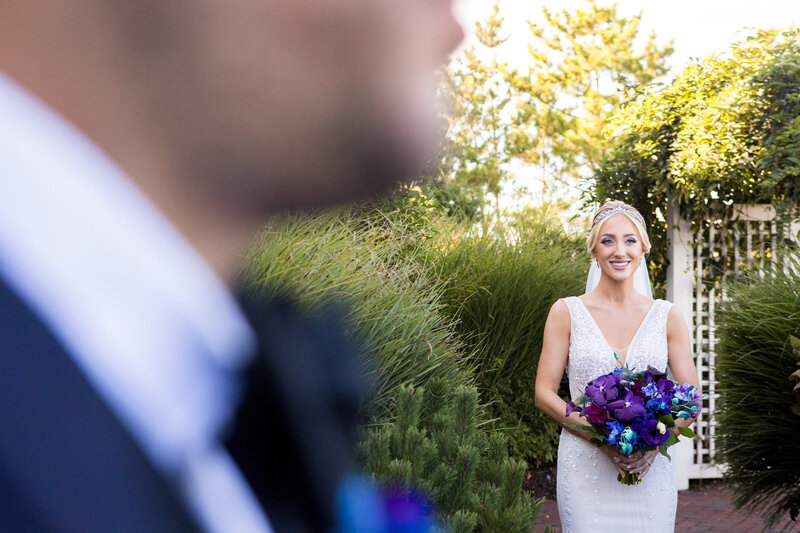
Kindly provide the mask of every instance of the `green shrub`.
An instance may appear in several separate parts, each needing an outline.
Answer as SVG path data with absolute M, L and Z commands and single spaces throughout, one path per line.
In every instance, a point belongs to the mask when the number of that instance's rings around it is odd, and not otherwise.
M 443 298 L 447 311 L 456 322 L 457 330 L 476 352 L 477 379 L 492 416 L 499 419 L 499 426 L 509 436 L 513 455 L 541 464 L 555 462 L 558 439 L 558 426 L 534 406 L 534 381 L 542 345 L 543 328 L 551 306 L 559 298 L 583 293 L 589 260 L 584 248 L 583 239 L 567 235 L 558 227 L 540 218 L 520 221 L 502 234 L 479 237 L 468 237 L 452 242 L 449 249 L 437 262 L 441 278 L 448 281 Z
M 244 280 L 280 296 L 288 296 L 302 307 L 310 308 L 331 303 L 344 305 L 348 312 L 349 333 L 372 357 L 372 370 L 377 380 L 370 412 L 379 418 L 397 395 L 402 384 L 423 385 L 435 374 L 455 388 L 472 381 L 472 370 L 467 348 L 458 338 L 454 330 L 453 319 L 443 314 L 440 298 L 444 285 L 429 274 L 425 241 L 430 237 L 430 227 L 419 222 L 425 211 L 410 209 L 406 212 L 385 213 L 379 209 L 357 212 L 348 210 L 321 214 L 288 216 L 272 221 L 255 247 Z
M 765 275 L 751 274 L 728 288 L 729 299 L 718 312 L 720 342 L 717 346 L 716 378 L 719 397 L 716 413 L 719 460 L 727 466 L 726 477 L 733 484 L 733 501 L 737 507 L 763 514 L 770 525 L 785 517 L 787 512 L 796 517 L 800 509 L 800 417 L 793 409 L 798 400 L 790 377 L 798 368 L 798 353 L 792 348 L 791 336 L 800 337 L 800 259 L 793 255 L 778 270 Z
M 433 498 L 441 524 L 451 533 L 493 532 L 514 533 L 530 533 L 538 514 L 543 500 L 533 501 L 529 495 L 522 492 L 523 479 L 526 469 L 525 463 L 509 459 L 506 438 L 500 433 L 488 434 L 479 428 L 478 391 L 473 387 L 452 388 L 442 380 L 434 379 L 429 382 L 428 389 L 403 388 L 391 424 L 370 429 L 361 449 L 368 469 L 381 483 L 391 486 L 420 487 Z

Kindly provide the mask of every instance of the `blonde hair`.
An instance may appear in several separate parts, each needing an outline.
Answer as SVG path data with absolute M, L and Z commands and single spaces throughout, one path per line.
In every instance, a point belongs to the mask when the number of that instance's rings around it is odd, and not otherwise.
M 609 201 L 600 207 L 595 214 L 593 218 L 593 224 L 587 242 L 587 250 L 592 255 L 600 234 L 601 227 L 608 218 L 616 214 L 623 214 L 633 223 L 640 236 L 644 253 L 649 253 L 651 244 L 645 228 L 644 219 L 637 209 L 621 201 Z

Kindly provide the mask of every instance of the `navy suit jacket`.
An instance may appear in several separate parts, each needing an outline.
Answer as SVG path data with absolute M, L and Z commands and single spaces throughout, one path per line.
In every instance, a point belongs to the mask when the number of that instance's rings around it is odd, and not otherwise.
M 168 482 L 157 472 L 120 423 L 90 385 L 64 348 L 31 310 L 4 283 L 0 283 L 0 459 L 0 532 L 190 532 L 199 531 Z
M 68 353 L 36 315 L 4 283 L 0 282 L 0 503 L 0 532 L 149 532 L 192 532 L 200 530 L 167 480 L 153 466 L 85 378 Z M 254 387 L 268 412 L 255 412 L 257 421 L 264 420 L 260 436 L 245 442 L 244 448 L 257 444 L 256 457 L 267 457 L 266 464 L 242 465 L 246 476 L 253 484 L 277 533 L 330 530 L 334 519 L 334 496 L 337 485 L 350 466 L 358 407 L 363 389 L 362 367 L 344 339 L 339 321 L 299 319 L 285 304 L 266 303 L 262 297 L 247 297 L 243 305 L 255 328 L 262 348 L 256 366 L 259 383 Z

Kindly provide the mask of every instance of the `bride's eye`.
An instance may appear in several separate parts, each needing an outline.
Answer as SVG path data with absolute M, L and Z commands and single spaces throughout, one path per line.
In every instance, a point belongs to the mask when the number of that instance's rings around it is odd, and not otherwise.
M 631 238 L 627 240 L 626 243 L 632 245 L 637 243 L 637 240 L 633 238 Z
M 613 240 L 606 238 L 600 241 L 604 245 L 608 245 L 613 244 Z

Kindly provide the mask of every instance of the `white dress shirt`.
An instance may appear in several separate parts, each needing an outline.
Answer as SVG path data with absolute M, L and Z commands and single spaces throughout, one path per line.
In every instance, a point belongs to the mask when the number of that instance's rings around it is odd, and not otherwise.
M 239 393 L 236 372 L 252 356 L 255 338 L 229 291 L 196 251 L 155 206 L 95 144 L 55 112 L 0 71 L 0 274 L 46 323 L 157 468 L 182 488 L 182 496 L 200 524 L 209 532 L 271 532 L 269 523 L 246 481 L 217 438 L 222 428 L 231 421 Z

